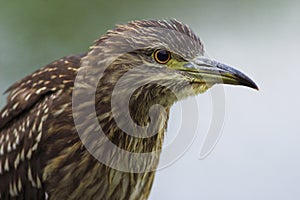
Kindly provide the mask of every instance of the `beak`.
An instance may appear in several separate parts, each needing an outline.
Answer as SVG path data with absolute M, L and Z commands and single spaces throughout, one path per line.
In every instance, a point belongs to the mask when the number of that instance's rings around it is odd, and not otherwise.
M 207 84 L 216 84 L 218 83 L 223 84 L 240 85 L 249 87 L 258 90 L 258 86 L 247 76 L 243 73 L 227 65 L 210 59 L 205 57 L 197 57 L 197 58 L 188 63 L 186 63 L 183 67 L 183 71 L 186 71 L 193 80 L 195 82 L 204 82 Z

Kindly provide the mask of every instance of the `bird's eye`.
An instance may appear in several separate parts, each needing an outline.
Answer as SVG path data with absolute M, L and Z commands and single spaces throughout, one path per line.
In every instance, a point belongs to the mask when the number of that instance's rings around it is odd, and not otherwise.
M 154 53 L 154 57 L 155 61 L 161 64 L 166 64 L 171 58 L 171 53 L 169 51 L 165 50 L 156 50 Z

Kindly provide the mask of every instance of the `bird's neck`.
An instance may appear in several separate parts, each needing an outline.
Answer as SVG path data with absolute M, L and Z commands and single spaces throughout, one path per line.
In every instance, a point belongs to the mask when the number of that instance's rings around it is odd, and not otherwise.
M 117 89 L 104 91 L 102 90 L 97 93 L 96 99 L 102 99 L 102 101 L 96 102 L 96 110 L 99 122 L 104 132 L 110 139 L 113 143 L 128 151 L 139 153 L 151 152 L 157 150 L 161 150 L 164 136 L 164 132 L 167 125 L 170 107 L 173 103 L 171 99 L 174 97 L 162 88 L 151 84 L 149 85 L 144 85 L 131 92 L 125 90 L 121 91 Z M 100 97 L 103 95 L 107 97 L 107 98 Z M 103 101 L 104 98 L 108 101 Z

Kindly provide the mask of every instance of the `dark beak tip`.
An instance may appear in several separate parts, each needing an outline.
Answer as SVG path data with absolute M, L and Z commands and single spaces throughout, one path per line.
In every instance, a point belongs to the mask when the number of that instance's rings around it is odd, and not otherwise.
M 260 90 L 258 86 L 253 87 L 251 88 L 257 91 L 259 91 Z
M 245 86 L 253 89 L 259 91 L 260 90 L 257 84 L 251 80 L 250 79 L 246 82 L 242 83 L 241 84 Z

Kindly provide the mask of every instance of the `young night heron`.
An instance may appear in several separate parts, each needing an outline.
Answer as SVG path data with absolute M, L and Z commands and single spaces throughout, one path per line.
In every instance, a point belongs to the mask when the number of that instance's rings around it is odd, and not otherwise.
M 65 57 L 50 64 L 28 76 L 11 86 L 8 90 L 7 104 L 0 113 L 0 199 L 91 199 L 134 200 L 147 199 L 151 189 L 162 145 L 170 107 L 178 100 L 204 92 L 215 84 L 223 84 L 242 85 L 257 89 L 256 84 L 244 74 L 228 66 L 204 57 L 203 45 L 200 40 L 189 27 L 175 20 L 146 20 L 131 22 L 125 25 L 119 25 L 96 41 L 87 53 Z M 139 155 L 147 155 L 153 153 L 145 159 L 135 159 Z

